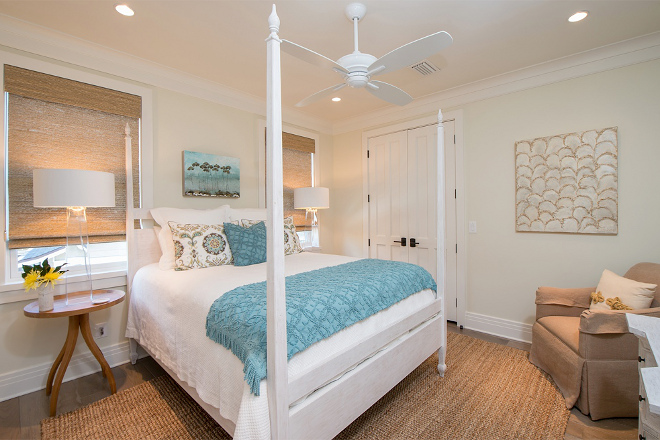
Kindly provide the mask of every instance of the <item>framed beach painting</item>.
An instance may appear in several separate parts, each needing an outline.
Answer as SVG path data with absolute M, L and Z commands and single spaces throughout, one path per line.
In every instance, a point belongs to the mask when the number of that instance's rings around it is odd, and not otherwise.
M 227 197 L 236 198 L 240 197 L 240 163 L 238 158 L 227 157 L 212 154 L 188 151 L 183 151 L 183 196 L 206 197 Z

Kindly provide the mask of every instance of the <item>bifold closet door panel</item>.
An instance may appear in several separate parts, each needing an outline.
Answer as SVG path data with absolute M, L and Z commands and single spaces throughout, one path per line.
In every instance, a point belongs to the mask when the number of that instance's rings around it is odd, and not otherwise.
M 407 262 L 408 258 L 409 247 L 401 244 L 401 239 L 407 237 L 408 228 L 407 193 L 407 136 L 405 131 L 369 138 L 369 226 L 371 242 L 369 256 L 374 258 Z
M 408 240 L 415 239 L 415 246 L 409 245 L 409 262 L 420 265 L 430 272 L 437 280 L 437 224 L 436 220 L 437 190 L 437 126 L 433 125 L 407 131 L 407 182 Z

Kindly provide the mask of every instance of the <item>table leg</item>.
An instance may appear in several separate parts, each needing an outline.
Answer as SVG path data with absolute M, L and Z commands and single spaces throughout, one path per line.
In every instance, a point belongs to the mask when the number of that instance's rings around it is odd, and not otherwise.
M 60 365 L 57 369 L 57 373 L 52 390 L 52 394 L 50 400 L 50 415 L 51 417 L 55 416 L 58 396 L 62 381 L 64 375 L 72 356 L 77 340 L 80 321 L 79 316 L 70 316 L 67 336 L 63 350 L 64 350 Z
M 57 369 L 61 362 L 65 352 L 66 344 L 62 348 L 60 352 L 52 366 L 49 373 L 47 381 L 46 394 L 50 395 L 52 390 L 53 382 Z
M 108 380 L 112 394 L 116 393 L 116 383 L 112 372 L 101 351 L 96 344 L 91 333 L 89 321 L 89 314 L 84 314 L 80 316 L 80 329 L 83 337 L 88 347 L 95 357 L 101 366 L 104 375 Z

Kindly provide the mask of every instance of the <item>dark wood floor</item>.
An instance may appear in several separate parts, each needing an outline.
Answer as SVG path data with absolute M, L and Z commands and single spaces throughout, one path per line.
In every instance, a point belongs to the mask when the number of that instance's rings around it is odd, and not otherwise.
M 0 403 L 0 439 L 40 439 L 40 421 L 48 416 L 49 402 L 44 389 L 6 401 Z M 565 440 L 587 439 L 637 439 L 637 419 L 610 419 L 594 422 L 573 408 L 565 436 Z M 107 383 L 100 372 L 62 384 L 58 405 L 58 414 L 71 411 L 110 395 Z M 128 363 L 112 369 L 119 390 L 126 389 L 166 373 L 152 358 L 139 359 L 135 366 Z M 448 326 L 449 331 L 464 334 L 495 343 L 529 351 L 529 344 L 468 330 L 461 330 L 452 324 Z

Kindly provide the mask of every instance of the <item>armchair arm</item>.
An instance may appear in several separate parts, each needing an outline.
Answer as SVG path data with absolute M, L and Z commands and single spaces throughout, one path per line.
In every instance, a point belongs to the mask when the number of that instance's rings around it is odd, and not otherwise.
M 542 286 L 537 289 L 535 302 L 536 306 L 536 318 L 537 320 L 545 316 L 579 316 L 585 310 L 589 308 L 590 302 L 590 294 L 596 290 L 592 287 L 586 288 L 562 288 L 546 287 Z
M 581 333 L 594 334 L 620 334 L 629 332 L 627 320 L 625 316 L 626 313 L 637 314 L 655 317 L 660 317 L 660 307 L 634 310 L 599 310 L 595 311 L 587 310 L 582 313 L 580 317 L 580 325 L 579 329 Z

